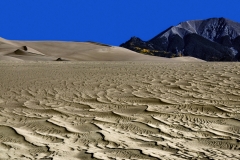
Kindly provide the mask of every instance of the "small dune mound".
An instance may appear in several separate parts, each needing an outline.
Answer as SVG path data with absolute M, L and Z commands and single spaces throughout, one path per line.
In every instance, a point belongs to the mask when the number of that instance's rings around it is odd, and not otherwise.
M 63 61 L 61 58 L 57 58 L 56 61 Z
M 23 46 L 19 49 L 30 53 L 31 53 L 39 55 L 46 55 L 44 54 L 43 53 L 36 50 L 30 47 L 26 46 Z
M 36 50 L 26 46 L 23 46 L 19 48 L 12 53 L 9 54 L 12 55 L 26 55 L 24 56 L 29 55 L 39 55 L 44 56 L 44 54 Z
M 54 61 L 67 61 L 67 60 L 60 58 L 58 58 Z
M 8 57 L 13 57 L 21 60 L 34 61 L 52 61 L 56 59 L 55 57 L 47 56 L 44 54 L 38 51 L 26 46 L 23 46 L 19 48 L 12 52 L 8 53 L 3 56 Z
M 20 55 L 28 55 L 28 51 L 27 53 L 26 51 L 21 49 L 17 49 L 13 54 Z

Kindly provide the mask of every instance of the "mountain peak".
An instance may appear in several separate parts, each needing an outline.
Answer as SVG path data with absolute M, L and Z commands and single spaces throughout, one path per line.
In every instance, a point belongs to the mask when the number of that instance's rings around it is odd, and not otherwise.
M 238 51 L 240 44 L 237 43 L 240 36 L 240 23 L 233 21 L 223 17 L 218 18 L 211 18 L 203 20 L 191 20 L 179 23 L 178 25 L 170 27 L 153 38 L 148 41 L 143 41 L 139 38 L 133 37 L 128 41 L 131 45 L 130 46 L 127 42 L 121 45 L 122 46 L 135 51 L 134 48 L 138 48 L 141 52 L 140 48 L 153 50 L 155 52 L 151 52 L 151 54 L 156 54 L 161 56 L 165 54 L 159 54 L 163 52 L 163 51 L 177 55 L 180 53 L 185 53 L 186 55 L 193 54 L 193 52 L 200 52 L 195 58 L 200 58 L 206 60 L 235 60 L 234 56 L 237 55 L 240 57 L 240 50 Z M 210 56 L 201 56 L 205 51 L 209 53 L 214 51 L 214 54 Z M 191 50 L 186 51 L 186 47 L 187 43 L 192 45 Z M 210 45 L 211 51 L 209 51 L 209 47 L 205 45 Z M 219 54 L 222 53 L 220 57 L 215 54 Z M 200 45 L 204 46 L 203 48 L 199 47 Z M 198 42 L 192 42 L 196 40 Z M 166 55 L 170 57 L 170 54 Z M 195 46 L 195 48 L 192 47 Z
M 132 41 L 143 41 L 141 39 L 135 36 L 134 36 L 129 39 Z
M 178 35 L 182 38 L 188 34 L 192 34 L 194 33 L 202 36 L 212 41 L 216 40 L 220 37 L 227 35 L 229 35 L 231 39 L 233 39 L 240 35 L 240 23 L 238 23 L 222 17 L 218 18 L 211 18 L 204 20 L 193 20 L 182 22 L 175 26 L 159 34 L 162 38 L 162 36 L 168 37 L 174 34 Z M 154 38 L 158 38 L 160 37 L 156 37 Z

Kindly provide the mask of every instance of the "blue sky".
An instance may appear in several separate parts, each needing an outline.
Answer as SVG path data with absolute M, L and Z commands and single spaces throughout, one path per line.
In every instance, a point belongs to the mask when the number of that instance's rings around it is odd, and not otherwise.
M 203 19 L 215 17 L 224 17 L 235 21 L 240 22 L 239 10 L 240 2 L 239 0 L 159 0 L 2 0 L 0 3 L 0 37 L 17 40 L 51 40 L 74 41 L 94 41 L 114 45 L 119 45 L 133 36 L 137 36 L 144 40 L 148 40 L 161 32 L 171 26 L 176 25 L 182 21 L 198 19 Z

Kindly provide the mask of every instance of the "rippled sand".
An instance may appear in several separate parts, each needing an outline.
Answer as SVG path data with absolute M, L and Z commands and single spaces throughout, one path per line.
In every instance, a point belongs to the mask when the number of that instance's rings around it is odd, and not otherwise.
M 91 159 L 170 159 L 240 159 L 240 63 L 172 63 L 150 62 L 17 62 L 0 62 L 0 159 L 44 159 L 67 160 L 80 159 L 84 160 Z

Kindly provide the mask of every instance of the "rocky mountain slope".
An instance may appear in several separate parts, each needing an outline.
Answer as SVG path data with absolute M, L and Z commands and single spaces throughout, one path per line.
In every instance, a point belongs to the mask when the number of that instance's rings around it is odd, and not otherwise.
M 133 37 L 126 42 L 120 45 L 121 46 L 140 53 L 157 56 L 165 57 L 169 57 L 190 56 L 202 59 L 208 61 L 240 61 L 240 23 L 234 22 L 230 20 L 223 18 L 211 18 L 204 20 L 195 20 L 183 22 L 177 25 L 178 26 L 173 26 L 167 29 L 148 41 L 144 41 L 137 37 Z

